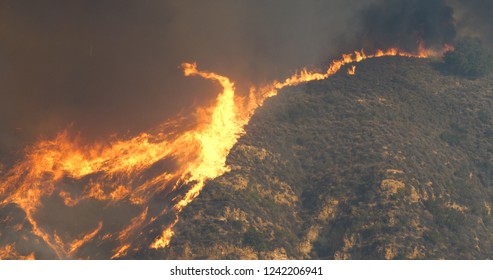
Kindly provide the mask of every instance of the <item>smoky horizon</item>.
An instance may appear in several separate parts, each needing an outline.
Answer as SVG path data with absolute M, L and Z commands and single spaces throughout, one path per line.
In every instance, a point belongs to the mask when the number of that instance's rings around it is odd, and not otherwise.
M 445 43 L 451 44 L 459 36 L 476 36 L 491 45 L 492 37 L 489 17 L 492 6 L 488 1 L 387 1 L 337 1 L 204 1 L 199 3 L 192 1 L 149 1 L 141 4 L 134 1 L 86 1 L 79 3 L 69 3 L 65 1 L 0 1 L 0 90 L 2 98 L 0 110 L 0 156 L 5 156 L 41 138 L 52 138 L 57 133 L 68 127 L 88 141 L 104 140 L 112 135 L 133 135 L 150 129 L 179 114 L 187 115 L 214 102 L 218 86 L 199 79 L 184 77 L 180 65 L 184 62 L 197 62 L 202 67 L 229 77 L 235 82 L 239 94 L 246 94 L 249 88 L 282 78 L 304 67 L 322 69 L 342 52 L 366 49 L 397 47 L 410 51 L 416 50 L 421 41 L 429 48 L 439 48 Z

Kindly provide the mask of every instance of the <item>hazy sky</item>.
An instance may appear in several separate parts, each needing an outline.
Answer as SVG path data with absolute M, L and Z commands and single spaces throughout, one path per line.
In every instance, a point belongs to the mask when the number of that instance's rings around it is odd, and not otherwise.
M 128 0 L 46 1 L 0 0 L 0 155 L 23 146 L 41 135 L 49 136 L 70 124 L 87 139 L 102 139 L 113 133 L 132 134 L 148 129 L 181 112 L 185 113 L 213 100 L 218 87 L 200 79 L 183 77 L 179 65 L 185 61 L 197 61 L 199 67 L 229 76 L 238 83 L 240 91 L 252 85 L 283 77 L 304 66 L 321 67 L 342 51 L 350 51 L 364 47 L 389 47 L 395 45 L 413 49 L 419 37 L 426 38 L 430 46 L 453 40 L 456 33 L 469 34 L 472 30 L 491 42 L 491 1 L 429 0 L 375 0 L 331 1 L 313 0 L 305 1 L 283 0 L 242 1 L 228 0 L 194 1 L 140 1 Z M 482 26 L 487 19 L 490 25 Z

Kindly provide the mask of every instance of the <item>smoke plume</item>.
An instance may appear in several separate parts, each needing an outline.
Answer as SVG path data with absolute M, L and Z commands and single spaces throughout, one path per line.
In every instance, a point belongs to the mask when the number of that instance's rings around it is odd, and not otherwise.
M 98 0 L 82 1 L 4 1 L 0 5 L 0 153 L 17 149 L 43 135 L 48 138 L 70 124 L 87 139 L 104 138 L 111 134 L 133 134 L 148 129 L 181 112 L 186 114 L 212 101 L 218 89 L 207 82 L 183 77 L 179 65 L 185 61 L 197 61 L 204 69 L 210 69 L 230 76 L 244 92 L 252 84 L 284 76 L 303 66 L 317 65 L 326 57 L 336 51 L 339 38 L 355 32 L 356 27 L 350 24 L 355 11 L 342 0 L 332 1 L 168 1 L 164 0 L 139 2 L 127 0 L 119 1 Z
M 464 37 L 468 36 L 471 37 L 478 37 L 484 42 L 488 44 L 490 48 L 493 48 L 493 2 L 488 0 L 449 0 L 450 4 L 457 8 L 454 16 L 459 36 Z
M 408 50 L 415 50 L 423 43 L 425 48 L 436 48 L 441 49 L 444 44 L 452 44 L 456 34 L 453 16 L 453 9 L 442 0 L 410 0 L 406 1 L 384 0 L 374 4 L 364 11 L 362 16 L 363 32 L 363 45 L 370 48 L 379 48 L 398 47 Z
M 456 34 L 481 36 L 486 42 L 493 43 L 492 2 L 487 0 L 462 1 L 458 0 L 389 0 L 317 1 L 275 0 L 235 1 L 225 0 L 203 1 L 112 1 L 108 0 L 74 1 L 17 1 L 1 0 L 0 6 L 0 157 L 8 152 L 15 151 L 43 135 L 49 137 L 71 124 L 86 140 L 103 139 L 112 134 L 133 134 L 150 128 L 180 113 L 186 114 L 212 101 L 217 91 L 216 87 L 205 81 L 183 77 L 179 65 L 185 61 L 196 61 L 205 69 L 210 69 L 228 76 L 235 81 L 240 93 L 245 93 L 250 86 L 285 76 L 302 67 L 320 67 L 341 52 L 364 48 L 400 47 L 410 51 L 416 49 L 422 40 L 427 47 L 438 48 L 445 43 L 452 43 Z

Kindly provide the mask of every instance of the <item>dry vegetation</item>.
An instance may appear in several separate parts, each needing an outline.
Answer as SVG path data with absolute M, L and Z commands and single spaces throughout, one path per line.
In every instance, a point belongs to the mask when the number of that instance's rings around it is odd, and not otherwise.
M 435 68 L 432 61 L 401 58 L 381 58 L 359 64 L 355 76 L 347 76 L 343 71 L 332 78 L 284 90 L 280 95 L 267 101 L 258 111 L 247 128 L 247 133 L 234 148 L 227 159 L 233 171 L 209 183 L 201 194 L 181 215 L 171 247 L 164 252 L 165 258 L 264 259 L 279 258 L 348 259 L 421 259 L 479 259 L 493 257 L 493 223 L 491 209 L 493 202 L 493 134 L 492 117 L 493 83 L 490 76 L 474 80 L 444 74 Z

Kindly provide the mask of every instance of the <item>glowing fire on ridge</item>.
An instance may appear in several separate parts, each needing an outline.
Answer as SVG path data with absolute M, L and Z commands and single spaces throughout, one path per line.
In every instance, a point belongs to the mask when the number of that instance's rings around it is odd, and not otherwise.
M 19 162 L 0 178 L 0 206 L 13 203 L 23 210 L 35 236 L 41 238 L 55 253 L 60 259 L 73 258 L 81 247 L 92 240 L 104 241 L 109 240 L 118 244 L 109 257 L 118 258 L 125 256 L 142 229 L 156 221 L 160 216 L 170 213 L 175 216 L 171 222 L 161 228 L 161 233 L 156 235 L 148 247 L 154 249 L 167 247 L 174 233 L 172 228 L 178 221 L 178 213 L 199 194 L 206 181 L 220 176 L 230 169 L 226 165 L 226 157 L 241 135 L 254 112 L 268 98 L 277 94 L 278 90 L 305 82 L 325 79 L 336 73 L 344 66 L 374 57 L 395 56 L 416 57 L 421 58 L 440 54 L 426 51 L 421 48 L 418 54 L 405 53 L 396 49 L 380 50 L 370 55 L 360 51 L 345 55 L 340 60 L 334 60 L 325 72 L 311 72 L 305 69 L 282 81 L 275 81 L 270 84 L 252 90 L 247 98 L 235 97 L 235 84 L 226 77 L 210 72 L 198 70 L 196 63 L 184 63 L 182 67 L 186 76 L 197 76 L 217 82 L 223 87 L 212 109 L 197 112 L 197 126 L 182 133 L 166 134 L 167 129 L 179 126 L 177 122 L 166 123 L 155 133 L 144 133 L 127 140 L 117 140 L 105 145 L 84 146 L 76 139 L 71 138 L 67 132 L 62 132 L 53 140 L 40 141 L 27 149 L 23 161 Z M 103 221 L 95 221 L 93 228 L 76 237 L 60 236 L 53 230 L 43 227 L 35 216 L 42 205 L 42 199 L 51 196 L 58 196 L 67 207 L 73 207 L 83 201 L 97 201 L 109 203 L 126 202 L 140 209 L 140 214 L 133 218 L 126 227 L 118 233 L 111 232 Z M 173 197 L 171 208 L 165 208 L 158 214 L 151 214 L 147 206 L 153 196 L 165 193 L 179 192 L 183 188 L 186 192 Z M 174 167 L 154 176 L 140 176 L 147 170 L 159 162 L 168 159 L 174 161 Z M 34 253 L 23 256 L 16 254 L 15 243 L 0 248 L 0 258 L 34 258 Z M 60 185 L 64 178 L 79 180 L 85 178 L 90 178 L 77 192 Z

